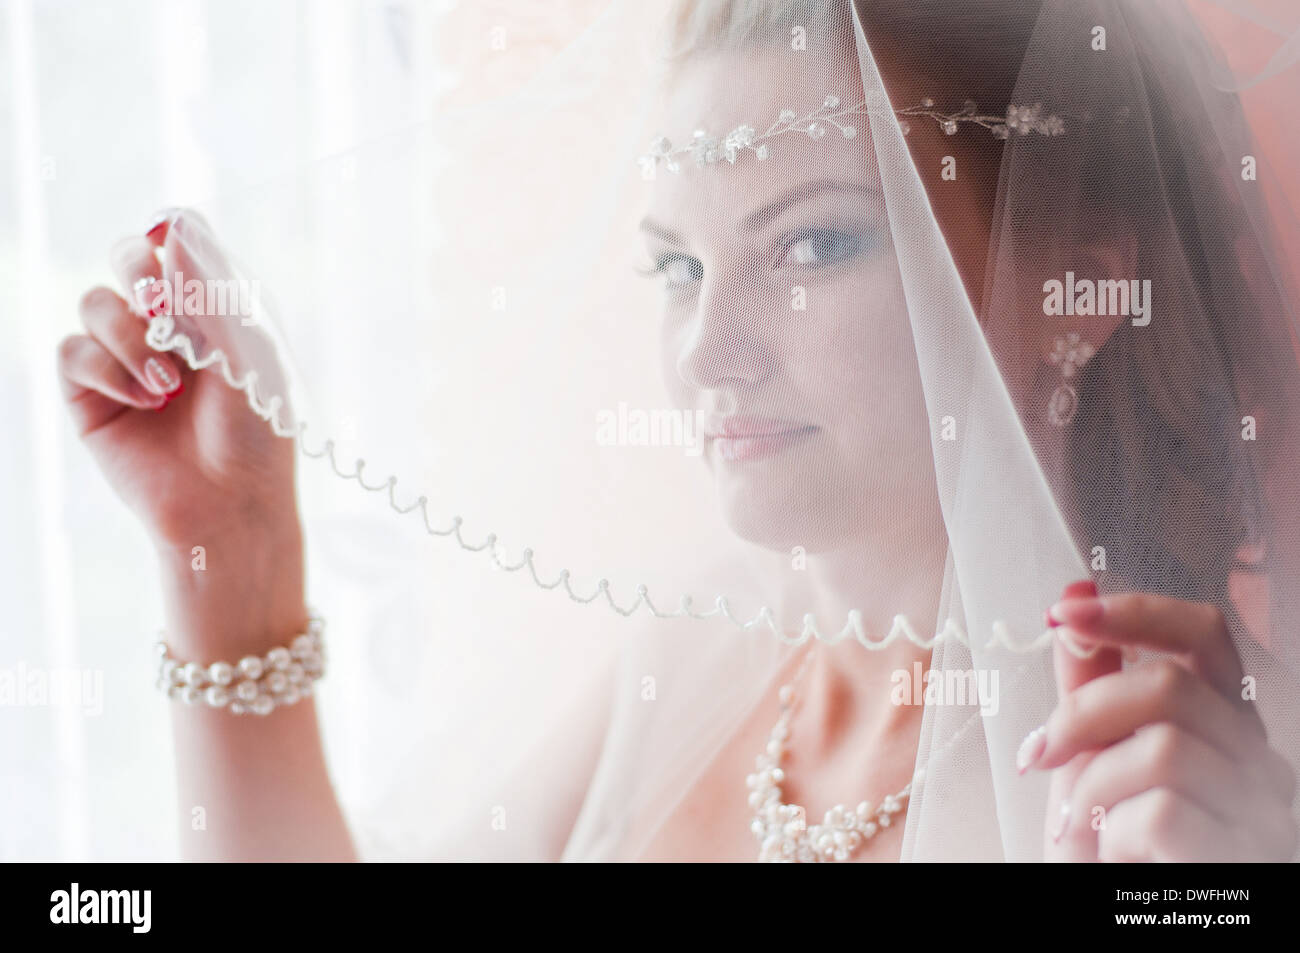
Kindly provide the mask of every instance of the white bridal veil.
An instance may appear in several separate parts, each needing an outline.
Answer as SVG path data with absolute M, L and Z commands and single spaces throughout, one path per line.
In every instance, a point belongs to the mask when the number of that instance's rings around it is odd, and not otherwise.
M 1294 601 L 1300 596 L 1296 303 L 1281 225 L 1293 225 L 1268 156 L 1294 154 L 1295 132 L 1242 111 L 1252 71 L 1222 59 L 1190 5 L 1162 0 L 706 0 L 567 8 L 583 22 L 539 63 L 511 60 L 511 33 L 480 23 L 492 40 L 428 121 L 189 212 L 173 212 L 163 275 L 235 281 L 248 308 L 184 307 L 179 292 L 150 337 L 252 390 L 251 405 L 302 447 L 299 479 L 313 603 L 329 620 L 332 669 L 320 695 L 334 774 L 366 857 L 635 858 L 755 706 L 773 701 L 781 672 L 809 638 L 835 643 L 834 653 L 868 653 L 896 637 L 934 643 L 933 670 L 997 675 L 996 704 L 927 704 L 904 836 L 904 860 L 1040 858 L 1046 782 L 1014 772 L 1015 747 L 1055 706 L 1051 643 L 1042 614 L 1069 581 L 1093 577 L 1103 592 L 1143 589 L 1222 606 L 1276 747 L 1296 762 L 1300 747 Z M 897 605 L 861 579 L 896 580 Z M 1266 69 L 1292 69 L 1285 47 Z

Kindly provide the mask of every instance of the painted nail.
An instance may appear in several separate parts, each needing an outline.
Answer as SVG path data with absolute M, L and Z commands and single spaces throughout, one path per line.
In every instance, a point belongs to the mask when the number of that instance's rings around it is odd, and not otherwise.
M 183 384 L 173 393 L 168 395 L 162 399 L 162 403 L 153 408 L 158 412 L 162 412 L 171 403 L 184 392 Z
M 132 287 L 133 302 L 138 312 L 150 316 L 151 306 L 149 299 L 149 290 L 152 286 L 154 279 L 147 277 L 140 277 Z
M 1059 625 L 1086 626 L 1097 621 L 1102 614 L 1103 608 L 1101 601 L 1095 597 L 1080 598 L 1071 596 L 1054 604 L 1048 611 L 1049 618 L 1055 620 Z
M 136 307 L 139 312 L 150 318 L 167 312 L 167 303 L 166 287 L 159 279 L 151 277 L 142 277 L 136 281 L 133 287 L 133 295 Z
M 168 223 L 171 213 L 171 209 L 166 209 L 161 211 L 151 220 L 144 233 L 146 237 L 153 238 L 156 232 Z
M 1061 802 L 1058 822 L 1051 836 L 1054 843 L 1059 843 L 1059 842 L 1069 827 L 1072 814 L 1071 806 L 1068 800 Z
M 159 394 L 176 396 L 182 384 L 179 372 L 171 362 L 157 356 L 151 356 L 145 363 L 144 372 L 150 386 Z
M 161 411 L 169 401 L 168 396 L 156 394 L 137 381 L 131 381 L 131 392 L 139 402 L 156 411 Z
M 1095 583 L 1090 580 L 1081 580 L 1067 584 L 1061 593 L 1064 599 L 1097 597 L 1097 589 Z M 1044 612 L 1044 623 L 1046 627 L 1054 629 L 1063 623 L 1053 617 L 1050 610 Z
M 1022 775 L 1040 759 L 1047 745 L 1046 724 L 1036 728 L 1025 737 L 1018 750 L 1016 760 L 1018 773 Z

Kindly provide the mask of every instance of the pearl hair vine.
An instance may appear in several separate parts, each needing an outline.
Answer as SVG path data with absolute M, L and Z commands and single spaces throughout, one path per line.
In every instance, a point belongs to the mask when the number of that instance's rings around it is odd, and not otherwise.
M 838 96 L 828 94 L 821 105 L 801 117 L 794 109 L 784 109 L 763 133 L 745 122 L 720 138 L 711 136 L 703 129 L 697 129 L 687 145 L 674 145 L 667 137 L 659 136 L 651 143 L 649 152 L 640 159 L 644 169 L 652 169 L 662 162 L 669 172 L 680 172 L 681 157 L 689 156 L 700 166 L 726 161 L 733 164 L 744 151 L 751 151 L 760 162 L 770 156 L 770 139 L 799 131 L 814 140 L 822 139 L 833 126 L 844 139 L 855 139 L 858 129 L 848 121 L 848 117 L 868 114 L 885 101 L 883 95 L 878 92 L 847 108 Z M 1014 133 L 1057 136 L 1065 133 L 1064 121 L 1057 115 L 1044 115 L 1041 102 L 1028 106 L 1008 105 L 1005 115 L 981 114 L 975 101 L 966 100 L 960 109 L 950 112 L 938 109 L 933 99 L 926 97 L 917 105 L 893 111 L 905 136 L 911 131 L 910 119 L 928 118 L 936 122 L 947 136 L 956 134 L 962 123 L 971 123 L 989 130 L 995 139 L 1006 140 Z

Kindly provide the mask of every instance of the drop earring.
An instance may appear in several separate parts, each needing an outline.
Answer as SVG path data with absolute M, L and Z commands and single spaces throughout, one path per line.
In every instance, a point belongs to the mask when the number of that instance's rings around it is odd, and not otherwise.
M 1071 331 L 1055 340 L 1053 350 L 1048 356 L 1048 362 L 1061 367 L 1062 380 L 1050 398 L 1048 406 L 1048 420 L 1055 427 L 1065 427 L 1073 418 L 1078 406 L 1078 395 L 1071 383 L 1077 372 L 1095 353 L 1094 345 L 1082 340 L 1078 332 Z

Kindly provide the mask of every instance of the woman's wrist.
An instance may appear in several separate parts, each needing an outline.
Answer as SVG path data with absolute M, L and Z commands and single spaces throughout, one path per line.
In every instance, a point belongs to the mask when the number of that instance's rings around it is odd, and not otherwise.
M 260 655 L 305 630 L 309 617 L 305 597 L 303 540 L 300 526 L 295 516 L 272 523 L 242 523 L 239 527 L 214 535 L 187 548 L 168 544 L 158 548 L 164 598 L 164 640 L 175 656 L 205 664 L 219 659 L 236 660 L 246 655 Z

